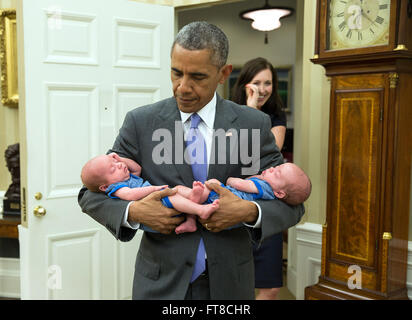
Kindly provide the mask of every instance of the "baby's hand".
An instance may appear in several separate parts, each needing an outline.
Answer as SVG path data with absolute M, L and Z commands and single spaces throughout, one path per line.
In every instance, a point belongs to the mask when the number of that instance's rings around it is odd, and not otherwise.
M 121 158 L 115 153 L 113 152 L 108 155 L 117 161 L 117 162 L 121 162 Z
M 236 178 L 230 177 L 229 177 L 226 182 L 226 185 L 231 186 L 233 187 L 236 180 Z
M 154 186 L 154 188 L 155 190 L 153 191 L 159 191 L 163 189 L 168 188 L 168 185 L 163 185 L 159 186 Z

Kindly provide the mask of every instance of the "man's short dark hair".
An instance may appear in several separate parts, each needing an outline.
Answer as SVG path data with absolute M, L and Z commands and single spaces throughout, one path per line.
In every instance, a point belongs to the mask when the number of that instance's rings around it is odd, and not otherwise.
M 207 49 L 211 51 L 211 59 L 213 64 L 220 68 L 225 65 L 227 60 L 229 47 L 229 43 L 227 38 L 223 31 L 214 25 L 203 21 L 196 21 L 198 22 L 193 22 L 186 25 L 179 31 L 172 46 L 172 52 L 175 44 L 178 44 L 185 49 L 190 50 L 200 50 Z

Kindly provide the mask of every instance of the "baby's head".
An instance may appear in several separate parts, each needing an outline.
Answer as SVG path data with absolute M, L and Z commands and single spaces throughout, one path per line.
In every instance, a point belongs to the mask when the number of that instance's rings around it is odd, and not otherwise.
M 109 155 L 100 155 L 90 160 L 86 163 L 82 169 L 81 174 L 81 179 L 83 183 L 90 191 L 97 192 L 104 192 L 108 187 L 110 185 L 114 183 L 126 180 L 130 177 L 130 173 L 127 166 L 124 162 L 119 162 L 113 157 Z
M 293 163 L 284 163 L 284 164 L 264 170 L 261 175 L 264 180 L 269 183 L 276 197 L 291 205 L 296 205 L 302 203 L 307 200 L 311 192 L 311 183 L 309 177 L 305 174 L 303 170 Z

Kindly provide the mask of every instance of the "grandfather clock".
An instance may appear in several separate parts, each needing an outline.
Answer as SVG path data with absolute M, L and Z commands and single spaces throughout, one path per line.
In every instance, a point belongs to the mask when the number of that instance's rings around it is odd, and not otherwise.
M 318 0 L 316 50 L 312 63 L 323 65 L 331 82 L 327 201 L 326 223 L 323 227 L 321 273 L 318 284 L 305 288 L 305 299 L 407 299 L 406 281 L 408 230 L 411 176 L 412 124 L 412 0 Z

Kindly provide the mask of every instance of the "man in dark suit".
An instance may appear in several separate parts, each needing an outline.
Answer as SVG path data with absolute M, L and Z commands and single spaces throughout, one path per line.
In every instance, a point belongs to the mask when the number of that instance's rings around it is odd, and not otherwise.
M 79 192 L 79 203 L 83 211 L 103 225 L 119 240 L 127 241 L 133 238 L 140 222 L 160 233 L 144 232 L 136 260 L 133 290 L 133 299 L 254 299 L 254 275 L 251 239 L 260 242 L 272 234 L 278 233 L 298 223 L 304 212 L 303 205 L 292 207 L 278 200 L 252 202 L 243 200 L 215 183 L 207 185 L 220 195 L 220 208 L 207 220 L 198 219 L 197 232 L 176 235 L 173 231 L 184 219 L 179 213 L 162 205 L 160 199 L 175 192 L 169 188 L 152 194 L 141 200 L 131 202 L 111 199 L 103 194 L 93 193 L 84 188 Z M 254 167 L 260 172 L 269 167 L 281 164 L 283 160 L 270 129 L 270 118 L 262 112 L 224 100 L 216 94 L 217 84 L 223 84 L 231 72 L 232 66 L 227 64 L 228 46 L 227 38 L 219 28 L 204 22 L 194 22 L 184 27 L 177 35 L 171 51 L 171 74 L 174 96 L 156 103 L 134 109 L 128 113 L 113 147 L 110 151 L 134 160 L 142 166 L 142 177 L 155 185 L 167 184 L 171 187 L 180 184 L 191 187 L 194 180 L 192 168 L 183 155 L 183 137 L 191 128 L 192 113 L 197 113 L 201 119 L 198 129 L 204 138 L 209 162 L 206 177 L 225 181 L 230 176 L 243 178 L 256 172 L 251 172 Z M 202 238 L 206 253 L 199 255 L 206 260 L 206 270 L 192 282 L 191 278 Z M 258 146 L 248 163 L 243 163 L 245 152 Z M 159 138 L 159 129 L 170 133 L 170 137 L 163 135 L 163 140 Z M 227 133 L 216 140 L 214 132 Z M 226 229 L 242 222 L 245 227 Z M 172 146 L 168 149 L 166 141 L 171 137 Z M 161 142 L 166 146 L 158 155 Z M 248 175 L 242 169 L 249 169 Z M 165 160 L 159 164 L 159 158 Z

